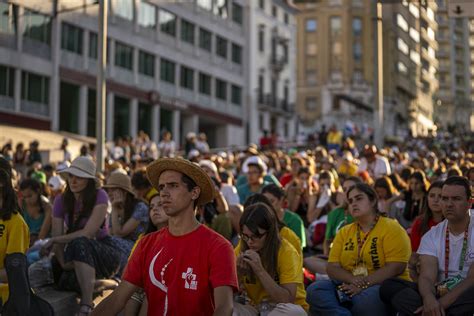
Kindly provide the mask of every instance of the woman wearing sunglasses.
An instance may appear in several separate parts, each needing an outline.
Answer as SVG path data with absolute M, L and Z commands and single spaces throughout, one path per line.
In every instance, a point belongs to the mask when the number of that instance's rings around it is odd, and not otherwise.
M 236 250 L 238 273 L 241 288 L 243 292 L 239 301 L 234 304 L 234 315 L 307 315 L 306 311 L 308 307 L 306 302 L 302 274 L 301 260 L 297 251 L 289 242 L 284 239 L 280 238 L 276 217 L 267 204 L 257 203 L 245 208 L 240 221 L 240 229 L 242 242 Z

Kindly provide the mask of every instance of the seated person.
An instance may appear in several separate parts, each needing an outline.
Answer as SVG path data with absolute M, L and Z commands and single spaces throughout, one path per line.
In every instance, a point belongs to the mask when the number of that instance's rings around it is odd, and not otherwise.
M 379 299 L 379 288 L 381 283 L 387 279 L 398 276 L 405 280 L 409 280 L 407 265 L 411 252 L 409 239 L 407 233 L 395 220 L 380 216 L 377 210 L 377 195 L 373 188 L 364 183 L 357 183 L 348 190 L 347 197 L 350 212 L 354 219 L 354 223 L 345 226 L 337 233 L 330 251 L 327 270 L 330 280 L 318 280 L 307 288 L 307 299 L 312 314 L 351 315 L 387 315 L 386 305 Z

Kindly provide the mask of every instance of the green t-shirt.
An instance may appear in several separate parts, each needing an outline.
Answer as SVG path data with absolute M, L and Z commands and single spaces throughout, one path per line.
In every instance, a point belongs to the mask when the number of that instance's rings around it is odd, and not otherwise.
M 239 196 L 240 203 L 243 205 L 247 199 L 249 197 L 256 193 L 260 193 L 263 188 L 264 187 L 271 183 L 264 180 L 262 184 L 257 192 L 253 192 L 250 190 L 250 186 L 246 183 L 237 187 L 237 191 Z
M 344 208 L 340 207 L 333 210 L 328 214 L 328 216 L 325 236 L 326 240 L 331 240 L 335 237 L 337 232 L 344 226 L 353 222 L 353 217 L 349 214 L 345 214 Z
M 284 224 L 285 224 L 300 238 L 301 242 L 301 246 L 303 249 L 306 245 L 306 236 L 304 224 L 302 220 L 299 215 L 295 213 L 288 210 L 285 210 L 283 220 Z

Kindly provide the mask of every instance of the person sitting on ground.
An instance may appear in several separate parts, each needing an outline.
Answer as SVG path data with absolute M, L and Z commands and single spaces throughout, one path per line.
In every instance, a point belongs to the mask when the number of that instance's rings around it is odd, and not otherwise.
M 271 182 L 267 182 L 264 178 L 266 166 L 260 163 L 252 163 L 247 164 L 246 170 L 247 178 L 247 183 L 238 186 L 237 189 L 241 204 L 244 204 L 248 197 L 256 193 L 260 193 L 262 188 Z
M 149 181 L 146 176 L 146 169 L 142 168 L 136 170 L 132 175 L 131 179 L 131 183 L 136 197 L 143 200 L 147 203 L 149 203 L 151 197 L 158 193 L 155 188 L 152 187 Z
M 297 177 L 287 184 L 285 189 L 288 202 L 289 209 L 299 215 L 303 221 L 306 228 L 309 224 L 307 215 L 309 209 L 316 205 L 317 197 L 317 193 L 319 189 L 317 184 L 313 181 L 311 172 L 309 168 L 305 167 L 301 167 L 297 173 Z
M 159 192 L 163 209 L 170 218 L 167 227 L 143 237 L 130 258 L 119 286 L 93 311 L 92 315 L 115 315 L 120 312 L 133 293 L 140 288 L 144 289 L 148 302 L 148 315 L 231 315 L 233 307 L 233 292 L 238 286 L 236 273 L 235 258 L 231 244 L 223 237 L 198 222 L 195 217 L 196 207 L 210 202 L 214 195 L 214 185 L 208 175 L 197 165 L 187 160 L 176 158 L 160 158 L 147 167 L 147 175 L 151 183 Z
M 111 174 L 107 180 L 107 184 L 102 187 L 107 190 L 112 206 L 110 226 L 110 231 L 117 249 L 121 249 L 122 257 L 119 274 L 120 275 L 128 260 L 132 248 L 138 238 L 147 228 L 149 215 L 148 206 L 142 201 L 136 198 L 132 189 L 131 182 L 129 176 L 121 173 L 116 172 Z
M 398 312 L 404 315 L 471 315 L 474 310 L 474 302 L 472 293 L 474 292 L 474 265 L 472 248 L 474 244 L 474 216 L 469 214 L 472 192 L 469 182 L 465 177 L 455 176 L 447 179 L 443 184 L 441 195 L 441 208 L 446 220 L 433 227 L 422 237 L 420 246 L 417 252 L 419 256 L 420 264 L 418 283 L 397 279 L 392 279 L 385 281 L 380 290 L 381 298 L 385 303 L 389 305 L 394 313 Z
M 380 216 L 377 207 L 377 195 L 373 188 L 364 183 L 358 183 L 348 189 L 347 196 L 350 212 L 354 219 L 354 223 L 345 226 L 337 233 L 330 251 L 327 270 L 330 280 L 318 280 L 307 288 L 307 299 L 312 314 L 353 315 L 387 315 L 386 307 L 379 297 L 380 284 L 387 279 L 398 276 L 405 280 L 409 280 L 407 265 L 411 252 L 409 239 L 407 233 L 395 220 Z
M 4 264 L 6 255 L 13 253 L 21 253 L 25 254 L 30 244 L 28 227 L 20 213 L 20 208 L 18 204 L 17 196 L 12 184 L 12 169 L 10 163 L 2 157 L 0 157 L 0 225 L 1 229 L 0 240 L 0 306 L 6 302 L 9 296 L 9 290 L 7 276 Z
M 257 203 L 245 208 L 240 222 L 242 243 L 240 248 L 236 249 L 238 272 L 243 291 L 240 302 L 234 304 L 234 315 L 257 315 L 265 313 L 272 316 L 281 315 L 306 315 L 308 306 L 305 300 L 305 293 L 299 256 L 294 247 L 289 244 L 287 240 L 280 238 L 277 220 L 269 206 L 263 203 Z
M 67 186 L 65 192 L 55 199 L 53 208 L 52 231 L 52 236 L 43 247 L 43 252 L 47 252 L 52 247 L 55 256 L 53 262 L 53 272 L 55 272 L 55 280 L 60 289 L 79 291 L 81 296 L 80 309 L 76 315 L 80 316 L 89 315 L 93 308 L 92 303 L 94 287 L 97 279 L 109 279 L 117 274 L 120 264 L 120 252 L 115 246 L 113 239 L 109 236 L 106 223 L 107 209 L 109 201 L 108 195 L 103 189 L 97 188 L 96 171 L 95 163 L 88 157 L 78 157 L 72 163 L 70 167 L 62 171 L 67 177 Z

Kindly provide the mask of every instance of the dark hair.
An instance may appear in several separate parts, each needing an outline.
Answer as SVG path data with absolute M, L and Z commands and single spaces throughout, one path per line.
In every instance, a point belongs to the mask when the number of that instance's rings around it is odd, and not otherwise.
M 446 185 L 454 185 L 463 186 L 465 190 L 466 195 L 466 199 L 469 200 L 471 199 L 472 194 L 469 180 L 467 178 L 460 176 L 453 176 L 446 179 L 443 184 L 443 188 Z
M 11 179 L 13 173 L 12 172 L 12 166 L 10 162 L 4 158 L 2 157 L 0 157 L 0 170 L 4 170 Z
M 429 185 L 429 183 L 427 180 L 424 172 L 420 170 L 416 170 L 416 171 L 412 173 L 409 177 L 409 181 L 411 179 L 415 179 L 422 183 L 424 193 L 426 193 L 428 189 Z
M 373 202 L 376 213 L 380 213 L 378 209 L 378 199 L 376 191 L 369 185 L 368 184 L 361 182 L 363 183 L 357 183 L 348 190 L 346 194 L 348 199 L 350 193 L 355 189 L 361 192 L 367 196 L 370 202 Z
M 256 163 L 248 163 L 247 166 L 249 169 L 252 166 L 258 168 L 261 174 L 265 173 L 264 172 L 264 169 L 263 168 L 260 164 Z
M 153 223 L 150 216 L 151 207 L 149 207 L 149 213 L 148 224 L 146 229 L 144 233 L 144 235 L 146 235 L 153 232 L 157 231 L 157 228 Z M 159 193 L 154 193 L 149 199 L 149 204 L 151 204 L 151 200 L 157 196 L 159 196 Z
M 342 181 L 342 184 L 347 181 L 351 181 L 355 183 L 355 184 L 360 183 L 362 183 L 362 179 L 360 177 L 354 176 L 350 176 L 346 178 Z
M 258 228 L 266 231 L 266 236 L 265 243 L 259 254 L 264 268 L 269 275 L 274 279 L 277 277 L 278 255 L 281 242 L 275 216 L 268 205 L 263 203 L 256 203 L 245 208 L 239 223 L 240 231 L 243 231 L 243 226 L 246 226 L 254 235 L 260 235 Z M 247 242 L 241 242 L 241 253 L 245 252 L 248 248 Z
M 151 185 L 147 177 L 146 176 L 146 170 L 147 169 L 143 168 L 139 169 L 134 172 L 131 178 L 131 182 L 132 186 L 136 189 L 146 189 L 151 187 Z
M 126 197 L 124 203 L 124 213 L 123 224 L 131 218 L 135 208 L 138 203 L 143 203 L 143 202 L 135 197 L 135 195 L 127 191 L 126 192 Z
M 20 191 L 25 191 L 23 190 L 29 189 L 36 193 L 38 195 L 36 203 L 38 204 L 40 213 L 44 213 L 44 206 L 41 198 L 42 192 L 42 188 L 41 183 L 34 179 L 28 178 L 21 182 L 19 187 Z
M 285 192 L 284 191 L 281 187 L 277 185 L 272 183 L 265 186 L 262 190 L 262 194 L 267 193 L 268 193 L 274 196 L 278 199 L 280 200 L 281 199 L 285 196 Z
M 282 228 L 286 226 L 278 217 L 277 214 L 277 210 L 275 210 L 272 204 L 268 198 L 264 195 L 261 193 L 257 193 L 248 197 L 244 204 L 244 209 L 252 205 L 259 203 L 263 203 L 267 205 L 275 216 L 276 221 L 278 225 L 278 229 L 280 230 Z
M 426 198 L 424 203 L 423 204 L 422 212 L 422 216 L 420 228 L 420 235 L 423 236 L 429 229 L 429 224 L 428 226 L 429 220 L 433 217 L 433 213 L 432 211 L 429 207 L 428 200 L 428 198 Z M 428 190 L 427 196 L 428 196 L 430 191 L 435 188 L 440 188 L 440 190 L 443 186 L 443 181 L 434 181 L 436 182 L 432 183 Z
M 0 181 L 3 185 L 3 189 L 0 189 L 0 197 L 3 203 L 0 209 L 0 217 L 5 221 L 10 219 L 12 214 L 17 214 L 19 208 L 18 203 L 17 196 L 12 184 L 11 174 L 9 174 L 7 170 L 0 168 Z
M 74 213 L 75 205 L 76 201 L 75 196 L 70 189 L 68 181 L 64 194 L 62 195 L 63 201 L 64 213 L 67 214 L 69 220 L 67 233 L 71 233 L 79 229 L 78 226 L 80 222 L 83 218 L 88 218 L 91 214 L 96 202 L 97 192 L 96 183 L 94 179 L 89 179 L 85 188 L 81 193 L 82 197 L 83 197 L 81 210 L 80 210 L 76 220 L 74 220 Z
M 380 188 L 384 188 L 387 192 L 387 199 L 391 198 L 396 192 L 396 190 L 392 182 L 390 177 L 386 176 L 383 176 L 375 180 L 374 187 L 374 189 L 378 187 Z
M 183 183 L 185 183 L 186 186 L 188 190 L 188 192 L 191 192 L 197 185 L 195 182 L 195 181 L 185 174 L 182 174 L 182 175 L 181 179 Z M 195 199 L 194 201 L 193 199 L 193 205 L 194 209 L 195 209 L 197 205 L 197 200 L 199 199 Z
M 297 172 L 297 174 L 298 176 L 302 174 L 306 174 L 310 175 L 312 174 L 309 168 L 307 167 L 300 167 Z
M 403 168 L 400 173 L 400 177 L 401 177 L 403 181 L 407 182 L 411 175 L 414 171 L 414 169 L 412 167 L 408 166 L 404 168 Z

